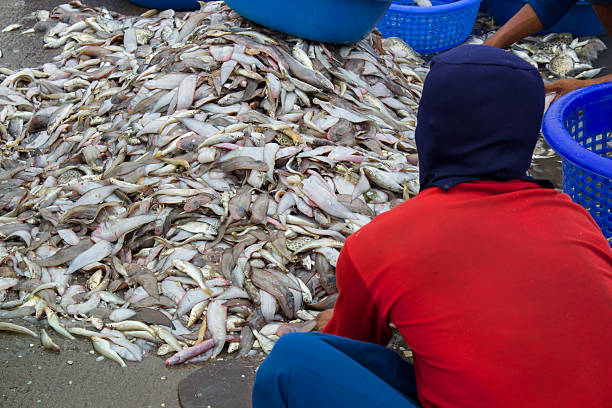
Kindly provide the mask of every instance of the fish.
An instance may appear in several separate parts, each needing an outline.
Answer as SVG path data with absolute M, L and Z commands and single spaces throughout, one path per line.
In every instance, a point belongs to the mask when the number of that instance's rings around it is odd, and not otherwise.
M 593 78 L 598 75 L 602 70 L 601 66 L 600 68 L 589 69 L 584 71 L 580 73 L 575 76 L 576 79 L 589 79 Z
M 157 217 L 157 215 L 154 214 L 150 215 L 144 215 L 136 216 L 125 219 L 116 219 L 107 221 L 99 225 L 91 235 L 92 239 L 104 240 L 110 242 L 115 242 L 122 236 L 138 228 L 143 225 L 153 222 Z
M 259 344 L 261 348 L 266 354 L 270 353 L 274 345 L 274 341 L 273 341 L 267 337 L 261 334 L 257 330 L 253 330 L 253 333 Z
M 62 325 L 56 312 L 47 306 L 45 308 L 45 312 L 47 317 L 47 321 L 50 327 L 54 329 L 57 333 L 71 340 L 75 340 L 74 336 Z
M 91 338 L 100 336 L 100 333 L 80 327 L 72 327 L 67 329 L 70 333 L 78 336 L 87 337 Z
M 210 350 L 214 347 L 214 339 L 207 339 L 202 342 L 176 353 L 165 361 L 165 366 L 172 366 L 180 364 L 187 361 Z M 235 342 L 239 340 L 236 336 L 228 335 L 226 339 L 230 342 Z
M 111 254 L 112 250 L 112 245 L 107 241 L 100 241 L 86 250 L 78 255 L 73 259 L 65 273 L 67 274 L 71 274 L 80 269 L 95 262 L 99 261 Z
M 552 59 L 547 67 L 549 71 L 558 77 L 564 77 L 573 70 L 575 65 L 575 61 L 569 56 L 565 54 L 560 55 L 556 56 Z
M 7 331 L 16 333 L 29 335 L 33 337 L 39 337 L 38 334 L 27 328 L 19 325 L 8 322 L 0 322 L 0 331 Z
M 20 28 L 23 26 L 20 24 L 11 24 L 3 28 L 0 32 L 6 33 Z
M 607 48 L 598 37 L 588 37 L 574 38 L 571 33 L 552 33 L 542 36 L 530 36 L 518 41 L 510 46 L 508 50 L 538 69 L 545 78 L 552 79 L 570 78 L 585 79 L 598 75 L 599 71 L 593 71 L 592 62 L 596 60 L 599 54 Z M 491 18 L 478 17 L 472 34 L 465 43 L 482 44 L 485 39 L 500 28 L 491 22 Z M 592 71 L 583 75 L 584 71 Z
M 109 318 L 111 321 L 116 322 L 127 320 L 135 316 L 137 313 L 136 311 L 129 309 L 115 309 L 110 313 Z
M 110 323 L 106 324 L 106 327 L 117 330 L 123 331 L 134 330 L 138 330 L 150 332 L 151 334 L 155 334 L 154 330 L 143 322 L 131 320 L 126 320 L 118 322 Z
M 227 314 L 227 309 L 222 302 L 216 300 L 211 302 L 210 302 L 206 313 L 207 317 L 207 326 L 213 337 L 214 345 L 211 358 L 216 357 L 221 351 L 224 346 L 226 339 L 226 328 L 225 322 Z
M 182 352 L 183 348 L 178 341 L 171 332 L 159 326 L 153 326 L 152 328 L 156 336 L 167 343 L 171 347 L 178 352 Z
M 92 337 L 91 339 L 94 350 L 104 357 L 109 359 L 117 363 L 123 368 L 127 368 L 127 366 L 123 360 L 111 347 L 111 343 L 107 340 L 100 337 Z
M 223 1 L 210 1 L 191 13 L 148 10 L 145 15 L 129 17 L 76 2 L 38 13 L 35 33 L 58 56 L 37 68 L 0 69 L 0 257 L 0 296 L 4 304 L 0 317 L 43 319 L 64 338 L 89 337 L 100 354 L 119 363 L 143 358 L 138 345 L 149 341 L 157 354 L 178 353 L 169 363 L 218 358 L 228 343 L 227 351 L 247 356 L 256 341 L 268 351 L 278 336 L 273 328 L 291 322 L 283 331 L 308 329 L 316 308 L 328 307 L 336 297 L 335 270 L 339 251 L 348 236 L 382 212 L 408 198 L 418 177 L 418 164 L 405 158 L 417 156 L 414 140 L 418 102 L 428 68 L 427 61 L 399 38 L 383 39 L 377 31 L 349 46 L 335 46 L 297 38 L 258 26 L 234 13 Z M 595 53 L 594 42 L 568 42 L 564 52 L 572 57 Z M 194 339 L 207 344 L 192 350 Z
M 94 245 L 94 244 L 91 240 L 87 239 L 88 240 L 82 240 L 77 244 L 73 246 L 68 246 L 60 250 L 51 256 L 43 259 L 37 260 L 33 260 L 36 264 L 42 267 L 57 266 L 61 265 L 69 261 L 72 261 L 75 257 L 88 249 Z
M 43 348 L 56 352 L 60 352 L 60 349 L 58 345 L 54 343 L 50 336 L 47 333 L 44 329 L 41 329 L 40 340 L 43 347 Z
M 202 273 L 200 269 L 196 267 L 192 264 L 186 261 L 180 259 L 176 259 L 172 261 L 172 265 L 182 272 L 186 274 L 196 282 L 200 287 L 205 294 L 210 294 L 210 291 L 204 282 Z M 204 300 L 203 298 L 199 301 Z

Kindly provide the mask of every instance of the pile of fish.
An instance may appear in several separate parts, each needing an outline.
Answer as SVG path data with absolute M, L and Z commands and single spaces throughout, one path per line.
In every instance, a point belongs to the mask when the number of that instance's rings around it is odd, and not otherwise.
M 594 68 L 593 63 L 601 52 L 607 49 L 606 45 L 597 37 L 574 38 L 571 33 L 552 33 L 542 36 L 533 36 L 527 37 L 511 46 L 510 51 L 541 71 L 544 77 L 548 79 L 555 79 L 572 77 L 578 79 L 589 79 L 595 77 L 601 72 L 602 68 Z M 478 44 L 483 42 L 498 29 L 488 17 L 481 16 L 478 20 L 475 34 L 471 36 L 468 42 Z
M 288 332 L 313 330 L 316 312 L 332 307 L 337 295 L 334 267 L 345 238 L 375 217 L 418 192 L 418 170 L 414 140 L 416 111 L 428 65 L 402 41 L 373 34 L 355 45 L 333 46 L 305 41 L 256 26 L 230 10 L 223 2 L 206 2 L 198 12 L 151 11 L 137 17 L 120 16 L 103 8 L 91 9 L 77 1 L 35 14 L 38 20 L 33 30 L 43 35 L 46 48 L 58 49 L 59 55 L 51 63 L 14 72 L 0 67 L 0 329 L 40 336 L 45 348 L 60 350 L 46 331 L 23 327 L 48 327 L 63 337 L 89 336 L 96 351 L 119 363 L 142 360 L 143 355 L 176 353 L 166 361 L 169 365 L 215 357 L 227 346 L 227 352 L 250 356 L 256 348 L 268 352 L 278 337 Z

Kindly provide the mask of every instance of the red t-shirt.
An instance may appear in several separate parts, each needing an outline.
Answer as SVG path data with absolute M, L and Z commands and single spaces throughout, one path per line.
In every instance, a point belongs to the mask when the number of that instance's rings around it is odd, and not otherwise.
M 596 223 L 584 209 L 571 201 L 568 196 L 529 182 L 515 180 L 506 182 L 479 181 L 460 184 L 446 192 L 436 187 L 427 189 L 414 198 L 381 215 L 348 238 L 336 267 L 339 293 L 333 316 L 323 332 L 386 345 L 391 337 L 389 323 L 396 325 L 413 351 L 420 401 L 426 407 L 612 407 L 612 252 Z

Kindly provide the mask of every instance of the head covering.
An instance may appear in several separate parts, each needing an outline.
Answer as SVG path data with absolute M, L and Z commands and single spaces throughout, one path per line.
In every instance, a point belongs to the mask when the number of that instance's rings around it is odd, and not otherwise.
M 430 71 L 425 81 L 419 108 L 416 135 L 420 172 L 420 190 L 435 186 L 447 190 L 460 183 L 476 180 L 489 180 L 504 181 L 513 179 L 534 180 L 526 175 L 539 134 L 544 107 L 545 92 L 542 79 L 537 69 L 513 54 L 494 47 L 482 45 L 464 45 L 432 58 Z M 538 181 L 543 187 L 553 187 L 549 181 Z

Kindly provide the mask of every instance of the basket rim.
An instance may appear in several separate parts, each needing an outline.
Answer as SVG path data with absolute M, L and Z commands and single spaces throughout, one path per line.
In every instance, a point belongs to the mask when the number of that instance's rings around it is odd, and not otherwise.
M 433 6 L 429 7 L 411 6 L 399 5 L 394 3 L 393 1 L 391 5 L 388 10 L 391 11 L 407 13 L 414 14 L 435 14 L 439 13 L 452 11 L 467 7 L 473 4 L 479 3 L 483 0 L 458 0 L 447 4 Z
M 580 145 L 569 133 L 562 122 L 566 112 L 578 105 L 582 102 L 586 100 L 590 101 L 601 96 L 610 96 L 612 88 L 612 83 L 604 83 L 589 86 L 571 92 L 563 96 L 551 105 L 544 116 L 542 126 L 542 132 L 549 145 L 565 160 L 586 170 L 608 178 L 612 178 L 612 160 L 603 157 L 598 154 L 587 149 Z

